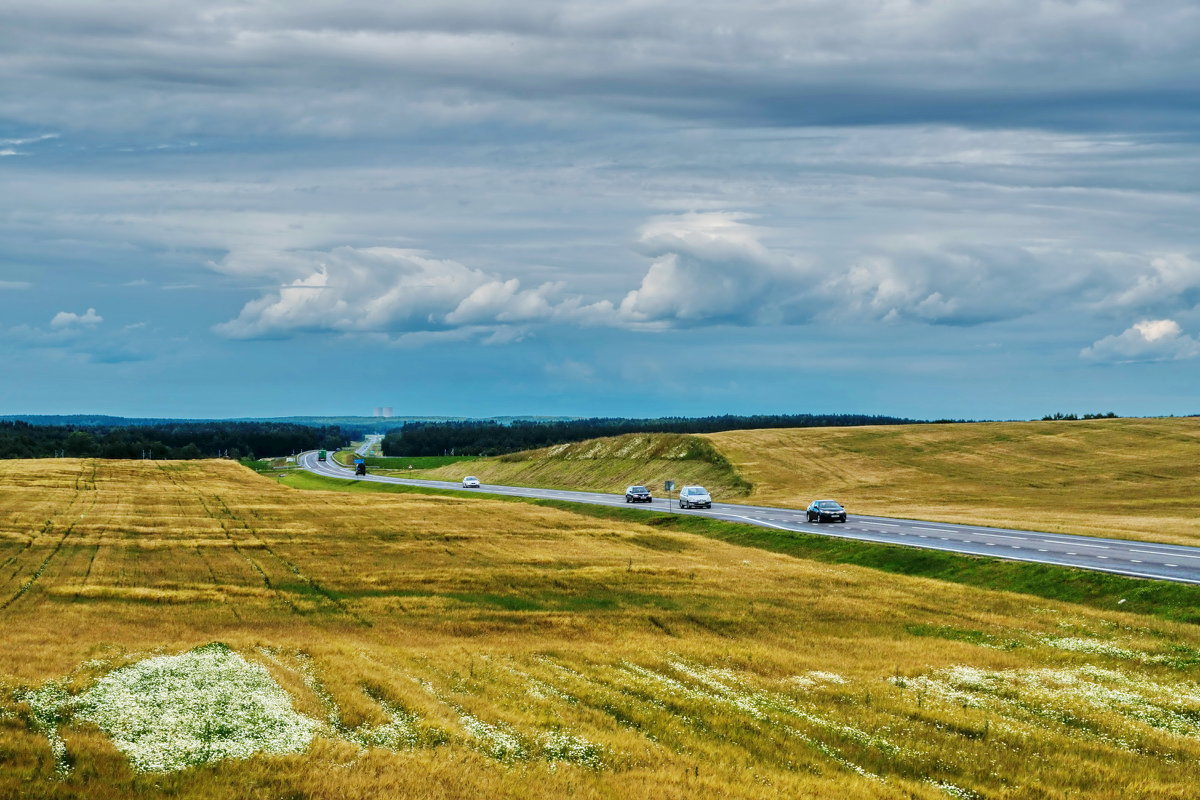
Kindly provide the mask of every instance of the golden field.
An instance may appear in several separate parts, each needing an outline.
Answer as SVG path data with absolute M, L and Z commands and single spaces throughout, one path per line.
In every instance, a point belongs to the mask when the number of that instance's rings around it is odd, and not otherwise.
M 366 798 L 553 797 L 612 798 L 1176 798 L 1192 796 L 1200 774 L 1200 634 L 1191 626 L 843 566 L 830 566 L 634 523 L 607 521 L 526 503 L 408 494 L 296 490 L 227 462 L 61 461 L 0 463 L 0 797 Z M 66 711 L 51 724 L 36 715 L 28 691 L 51 686 L 76 697 L 117 667 L 219 641 L 266 669 L 319 730 L 303 753 L 227 760 L 171 772 L 137 771 L 102 730 Z
M 738 431 L 705 435 L 755 489 L 743 502 L 801 506 L 818 497 L 836 497 L 854 513 L 1009 527 L 1195 545 L 1200 543 L 1200 418 L 1161 418 L 950 424 Z
M 467 474 L 475 475 L 485 483 L 550 488 L 622 492 L 630 485 L 645 485 L 656 491 L 665 480 L 674 480 L 677 485 L 702 484 L 724 497 L 744 496 L 749 488 L 708 441 L 699 436 L 676 434 L 627 434 L 572 443 L 488 458 L 480 458 L 431 469 L 371 470 L 376 474 L 424 479 L 457 481 Z

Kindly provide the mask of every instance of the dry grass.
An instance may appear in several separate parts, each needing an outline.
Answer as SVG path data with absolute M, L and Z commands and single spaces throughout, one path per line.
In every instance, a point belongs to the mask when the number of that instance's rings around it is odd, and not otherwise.
M 738 431 L 707 435 L 755 489 L 747 501 L 803 507 L 813 499 L 833 496 L 849 506 L 850 512 L 1200 545 L 1196 483 L 1200 461 L 1200 419 L 1129 419 L 1058 422 L 1023 422 Z
M 427 470 L 373 471 L 377 474 L 392 474 L 424 479 L 457 480 L 468 474 L 476 475 L 485 483 L 539 487 L 621 492 L 629 485 L 645 485 L 658 492 L 666 480 L 674 480 L 677 486 L 701 484 L 724 497 L 744 496 L 749 488 L 710 443 L 698 436 L 671 434 L 630 434 L 561 445 L 492 458 L 478 459 Z
M 1109 798 L 1189 796 L 1200 777 L 1200 689 L 1188 679 L 1200 656 L 1200 636 L 1192 627 L 923 580 L 808 562 L 636 524 L 604 521 L 544 507 L 471 498 L 295 491 L 225 462 L 145 463 L 58 460 L 0 464 L 0 797 L 375 798 L 382 797 L 861 798 L 898 797 Z M 168 774 L 136 773 L 105 736 L 87 723 L 62 721 L 69 771 L 58 776 L 48 738 L 13 692 L 55 681 L 77 693 L 111 668 L 157 653 L 177 653 L 216 640 L 267 667 L 304 713 L 323 721 L 323 730 L 306 754 L 230 761 Z M 389 724 L 405 734 L 378 747 Z

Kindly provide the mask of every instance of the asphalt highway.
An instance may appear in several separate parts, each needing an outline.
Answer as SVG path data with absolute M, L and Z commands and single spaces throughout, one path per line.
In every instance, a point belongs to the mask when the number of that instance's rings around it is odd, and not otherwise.
M 374 475 L 354 476 L 353 471 L 332 461 L 318 462 L 316 452 L 305 452 L 296 459 L 299 467 L 322 476 L 491 494 L 615 506 L 701 516 L 781 530 L 1015 560 L 1067 566 L 1134 577 L 1200 584 L 1200 547 L 1157 544 L 1127 540 L 869 516 L 851 515 L 846 523 L 809 523 L 804 510 L 735 504 L 714 503 L 711 510 L 699 509 L 683 510 L 661 498 L 649 504 L 626 504 L 622 494 L 486 485 L 476 490 L 463 490 L 459 482 L 423 480 Z

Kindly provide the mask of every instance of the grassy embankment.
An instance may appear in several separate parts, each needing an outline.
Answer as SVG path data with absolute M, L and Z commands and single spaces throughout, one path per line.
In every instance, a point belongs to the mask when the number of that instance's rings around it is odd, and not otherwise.
M 818 497 L 835 497 L 858 513 L 1199 545 L 1200 418 L 1044 422 L 1023 422 L 738 431 L 705 435 L 755 488 L 746 501 L 799 507 Z
M 0 797 L 467 797 L 591 797 L 1066 798 L 1182 797 L 1200 780 L 1200 690 L 1190 678 L 1200 657 L 1200 633 L 1192 625 L 806 560 L 641 523 L 612 509 L 609 519 L 528 503 L 410 493 L 296 491 L 228 462 L 105 462 L 62 460 L 0 464 Z M 164 774 L 134 772 L 108 736 L 64 705 L 58 718 L 17 700 L 14 692 L 55 682 L 76 696 L 109 670 L 159 652 L 177 653 L 216 640 L 267 668 L 303 713 L 320 722 L 316 740 L 301 754 L 226 761 Z M 57 765 L 50 742 L 63 742 Z M 319 480 L 291 473 L 283 481 Z
M 404 476 L 441 480 L 459 480 L 468 472 L 477 476 L 485 483 L 621 492 L 629 485 L 642 484 L 660 492 L 664 480 L 675 480 L 677 485 L 701 484 L 723 497 L 745 496 L 751 487 L 733 469 L 727 460 L 706 440 L 698 436 L 674 434 L 630 434 L 563 445 L 491 458 L 473 459 L 470 464 L 447 466 L 434 469 L 402 470 Z

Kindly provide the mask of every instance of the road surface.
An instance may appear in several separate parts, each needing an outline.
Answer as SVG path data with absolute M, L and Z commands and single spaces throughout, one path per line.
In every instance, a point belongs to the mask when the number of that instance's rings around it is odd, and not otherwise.
M 847 523 L 808 523 L 804 510 L 733 504 L 714 503 L 712 509 L 683 510 L 659 498 L 651 504 L 626 504 L 622 494 L 486 485 L 470 492 L 614 506 L 701 516 L 792 532 L 815 534 L 880 543 L 1072 567 L 1136 577 L 1200 584 L 1200 548 L 1126 540 L 857 515 L 851 515 Z M 315 452 L 305 452 L 296 459 L 301 468 L 326 477 L 356 479 L 352 471 L 331 460 L 319 463 Z M 460 483 L 367 475 L 356 480 L 463 491 Z

